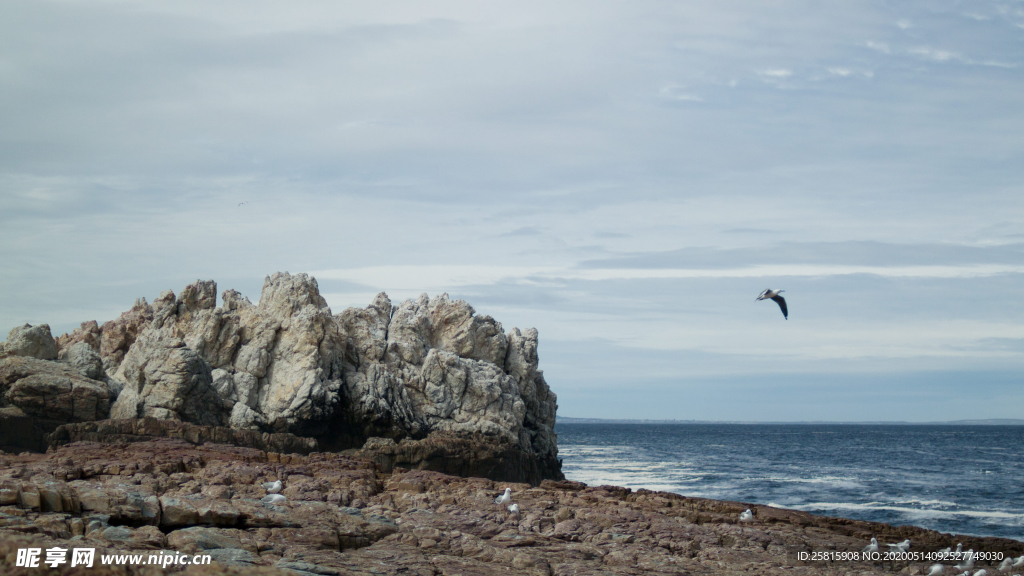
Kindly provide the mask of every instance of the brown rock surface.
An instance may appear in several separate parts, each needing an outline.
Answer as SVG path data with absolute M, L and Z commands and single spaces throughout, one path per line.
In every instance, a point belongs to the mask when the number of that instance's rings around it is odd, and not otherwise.
M 287 454 L 209 443 L 197 446 L 180 439 L 165 438 L 121 444 L 74 443 L 43 454 L 0 455 L 0 574 L 164 574 L 154 566 L 114 567 L 75 572 L 66 565 L 56 570 L 15 568 L 17 548 L 95 547 L 97 556 L 113 553 L 158 554 L 162 551 L 210 555 L 215 564 L 189 567 L 186 574 L 506 574 L 539 575 L 604 574 L 859 574 L 924 574 L 931 562 L 800 561 L 799 552 L 858 552 L 872 535 L 885 543 L 911 538 L 914 552 L 927 552 L 962 542 L 965 548 L 1016 556 L 1024 554 L 1024 543 L 1005 539 L 954 536 L 916 528 L 814 516 L 802 512 L 607 486 L 591 487 L 568 481 L 509 485 L 521 513 L 514 517 L 492 500 L 507 485 L 480 478 L 460 478 L 429 471 L 409 471 L 396 467 L 388 474 L 371 461 L 338 454 Z M 282 480 L 284 503 L 263 503 L 263 482 Z M 755 511 L 755 521 L 740 525 L 737 515 L 748 506 Z

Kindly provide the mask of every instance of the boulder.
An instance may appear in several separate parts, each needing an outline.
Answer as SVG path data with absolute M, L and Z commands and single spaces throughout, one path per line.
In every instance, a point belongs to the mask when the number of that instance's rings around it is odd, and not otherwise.
M 81 375 L 94 380 L 101 380 L 105 377 L 102 359 L 97 351 L 92 348 L 87 342 L 77 342 L 67 348 L 63 360 L 77 370 Z
M 25 415 L 55 423 L 81 422 L 106 418 L 109 411 L 109 392 L 105 383 L 86 378 L 70 365 L 28 357 L 12 356 L 0 361 L 0 406 L 17 406 Z
M 9 333 L 2 355 L 9 355 L 35 358 L 45 360 L 52 360 L 57 358 L 57 348 L 48 324 L 42 324 L 35 326 L 26 324 L 22 326 L 13 328 Z

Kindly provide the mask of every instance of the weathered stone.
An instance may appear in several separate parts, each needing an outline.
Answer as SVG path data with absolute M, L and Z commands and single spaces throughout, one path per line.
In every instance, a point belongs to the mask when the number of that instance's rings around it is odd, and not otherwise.
M 225 403 L 213 387 L 210 366 L 195 352 L 185 346 L 182 340 L 155 329 L 149 329 L 141 334 L 124 359 L 114 377 L 124 382 L 125 386 L 110 412 L 112 418 L 130 418 L 150 416 L 161 419 L 170 419 L 215 426 L 225 424 L 228 416 Z
M 150 324 L 153 319 L 154 313 L 153 309 L 144 298 L 137 300 L 131 309 L 121 314 L 117 319 L 106 322 L 100 328 L 101 335 L 99 352 L 104 361 L 104 367 L 108 373 L 114 373 L 142 330 Z
M 556 402 L 538 367 L 536 330 L 504 332 L 499 322 L 444 294 L 394 304 L 382 293 L 369 306 L 332 315 L 314 279 L 304 274 L 277 273 L 266 278 L 257 306 L 230 289 L 223 292 L 221 307 L 216 306 L 216 283 L 200 280 L 185 287 L 178 295 L 166 290 L 150 305 L 140 299 L 130 311 L 97 329 L 93 322 L 59 339 L 61 357 L 97 377 L 96 347 L 108 374 L 108 397 L 116 399 L 109 415 L 119 419 L 153 417 L 216 427 L 227 425 L 240 430 L 285 432 L 315 437 L 322 448 L 332 450 L 359 448 L 372 436 L 420 442 L 378 457 L 381 463 L 495 475 L 537 483 L 546 478 L 561 478 L 553 427 Z M 480 449 L 494 460 L 481 460 L 465 450 L 465 441 Z M 478 463 L 456 462 L 467 457 Z
M 51 362 L 28 357 L 13 356 L 0 360 L 0 402 L 18 407 L 25 415 L 62 422 L 80 422 L 105 418 L 109 411 L 109 393 L 106 384 L 82 376 L 77 370 L 63 363 Z
M 28 323 L 22 326 L 13 328 L 9 333 L 4 349 L 7 354 L 18 356 L 35 358 L 43 360 L 53 360 L 57 358 L 57 348 L 48 324 L 33 326 Z
M 78 371 L 81 375 L 94 380 L 102 380 L 104 376 L 102 357 L 86 342 L 79 342 L 72 345 L 67 349 L 63 360 L 69 364 Z

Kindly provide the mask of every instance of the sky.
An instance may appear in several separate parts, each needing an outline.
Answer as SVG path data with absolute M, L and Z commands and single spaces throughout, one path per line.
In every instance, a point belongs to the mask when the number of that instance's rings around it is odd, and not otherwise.
M 312 273 L 333 311 L 366 306 L 380 290 L 396 301 L 446 292 L 512 328 L 538 328 L 540 365 L 559 400 L 559 415 L 575 417 L 767 421 L 922 421 L 1024 417 L 1024 1 L 560 1 L 272 2 L 9 0 L 0 23 L 0 334 L 23 323 L 49 323 L 56 336 L 87 320 L 109 321 L 141 298 L 207 278 L 257 301 L 264 277 L 276 271 Z M 755 297 L 768 287 L 785 290 L 790 317 Z

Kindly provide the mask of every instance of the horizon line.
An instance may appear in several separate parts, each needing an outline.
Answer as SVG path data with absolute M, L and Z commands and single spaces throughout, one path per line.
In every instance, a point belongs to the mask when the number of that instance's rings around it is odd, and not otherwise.
M 1024 426 L 1024 419 L 1010 418 L 969 419 L 947 421 L 831 421 L 825 420 L 803 421 L 761 421 L 725 420 L 659 419 L 624 419 L 564 417 L 556 415 L 556 424 L 562 422 L 567 424 L 576 423 L 635 424 L 779 424 L 833 424 L 856 425 L 1007 425 Z

